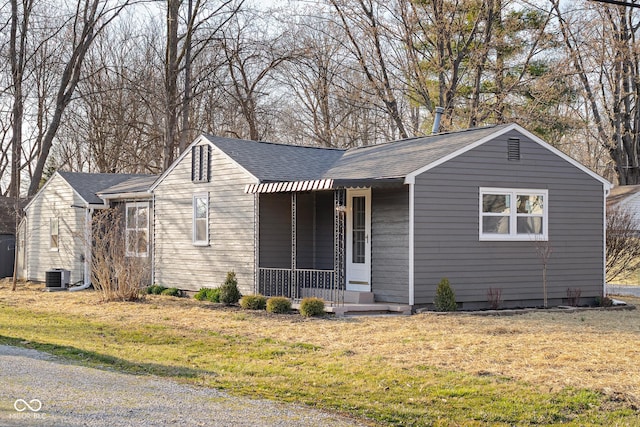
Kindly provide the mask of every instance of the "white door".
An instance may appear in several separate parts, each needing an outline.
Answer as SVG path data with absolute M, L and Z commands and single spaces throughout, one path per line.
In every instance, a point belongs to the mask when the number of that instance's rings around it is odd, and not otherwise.
M 346 288 L 346 290 L 367 292 L 371 292 L 371 195 L 371 189 L 358 189 L 356 190 L 347 190 L 347 225 Z

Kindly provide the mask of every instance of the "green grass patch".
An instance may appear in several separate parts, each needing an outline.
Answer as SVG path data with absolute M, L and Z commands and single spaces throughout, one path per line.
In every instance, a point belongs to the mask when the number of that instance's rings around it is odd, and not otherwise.
M 0 343 L 37 349 L 92 367 L 114 369 L 134 374 L 152 374 L 200 385 L 224 389 L 235 394 L 294 402 L 344 412 L 385 425 L 429 426 L 434 425 L 543 425 L 562 424 L 579 426 L 596 425 L 638 425 L 639 414 L 627 405 L 612 403 L 605 395 L 585 389 L 566 388 L 556 392 L 544 391 L 540 387 L 495 375 L 474 375 L 422 365 L 394 366 L 384 356 L 365 354 L 357 349 L 332 347 L 326 348 L 304 339 L 277 339 L 234 323 L 234 311 L 216 313 L 216 323 L 223 325 L 219 330 L 211 330 L 204 326 L 193 327 L 171 326 L 171 315 L 167 321 L 144 322 L 123 315 L 119 320 L 95 320 L 91 317 L 58 312 L 37 312 L 0 303 Z M 260 313 L 245 312 L 248 319 L 259 319 Z M 322 327 L 322 323 L 316 321 L 308 323 L 314 327 Z M 203 317 L 201 325 L 212 321 Z

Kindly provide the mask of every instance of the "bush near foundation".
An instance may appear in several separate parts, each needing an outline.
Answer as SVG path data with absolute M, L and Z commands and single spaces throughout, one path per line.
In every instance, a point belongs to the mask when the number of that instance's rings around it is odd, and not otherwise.
M 254 295 L 247 295 L 243 296 L 240 300 L 240 305 L 243 309 L 254 310 L 265 310 L 266 308 L 267 299 L 265 296 L 258 294 Z
M 324 311 L 325 303 L 323 299 L 315 297 L 307 297 L 302 300 L 300 306 L 299 310 L 301 315 L 305 317 L 321 316 L 324 315 Z
M 239 290 L 235 272 L 231 271 L 227 273 L 226 280 L 220 288 L 220 302 L 226 305 L 230 305 L 237 304 L 242 296 Z
M 210 288 L 202 287 L 194 296 L 194 298 L 199 301 L 208 301 L 216 303 L 220 303 L 220 288 Z
M 277 314 L 288 314 L 291 310 L 291 302 L 288 298 L 284 297 L 272 297 L 267 300 L 266 307 L 267 312 Z
M 448 312 L 457 310 L 457 304 L 455 298 L 455 294 L 447 278 L 443 278 L 438 285 L 436 291 L 436 295 L 434 301 L 435 310 L 441 312 Z

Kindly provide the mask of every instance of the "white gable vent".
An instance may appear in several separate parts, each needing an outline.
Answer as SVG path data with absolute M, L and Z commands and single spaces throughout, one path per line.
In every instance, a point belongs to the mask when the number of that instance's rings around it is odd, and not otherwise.
M 520 140 L 517 138 L 509 138 L 507 148 L 508 160 L 511 161 L 519 161 L 520 159 Z

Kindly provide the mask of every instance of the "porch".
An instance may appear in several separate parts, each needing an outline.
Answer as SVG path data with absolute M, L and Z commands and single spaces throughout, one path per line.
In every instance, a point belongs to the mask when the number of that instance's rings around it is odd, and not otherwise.
M 295 302 L 307 297 L 317 297 L 327 301 L 328 305 L 339 305 L 345 303 L 345 266 L 344 262 L 345 242 L 345 190 L 339 189 L 328 191 L 315 191 L 280 193 L 258 193 L 256 220 L 257 227 L 256 256 L 257 260 L 255 292 L 267 296 L 284 296 L 290 298 Z

